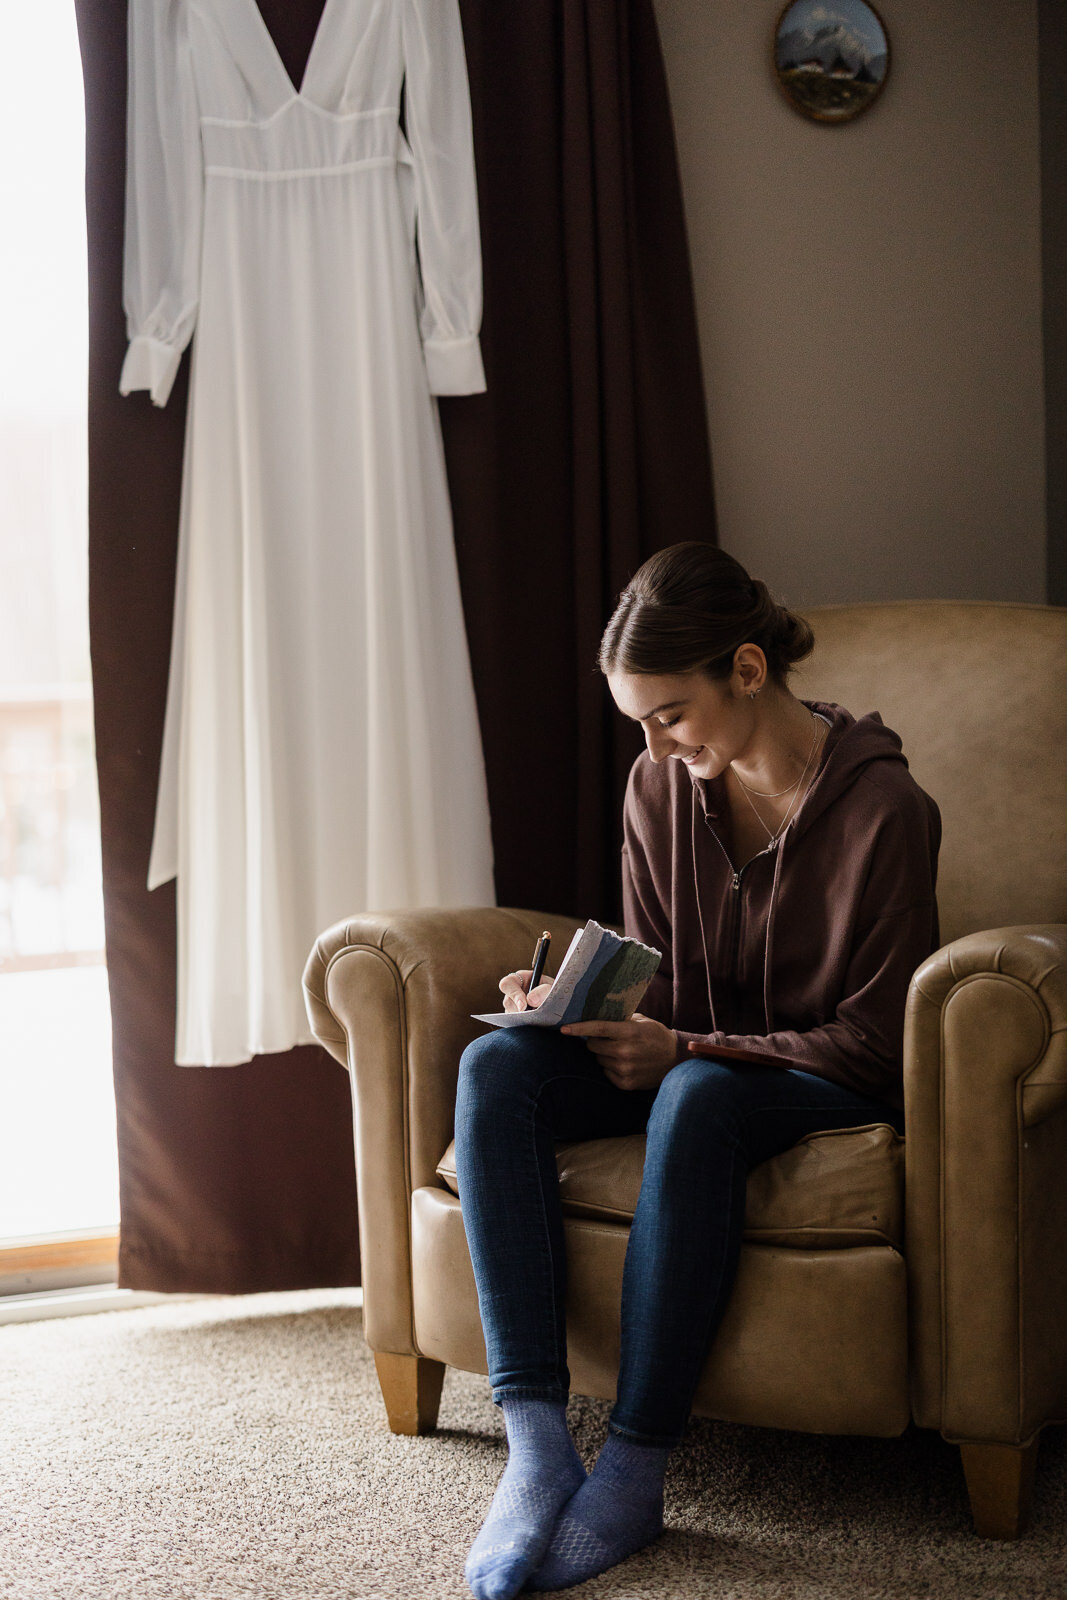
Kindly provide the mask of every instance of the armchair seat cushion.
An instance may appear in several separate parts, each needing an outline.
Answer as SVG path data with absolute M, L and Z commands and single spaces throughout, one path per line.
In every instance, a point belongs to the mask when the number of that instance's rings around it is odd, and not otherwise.
M 788 1248 L 821 1250 L 880 1244 L 902 1249 L 904 1142 L 888 1124 L 875 1125 L 809 1134 L 794 1147 L 754 1168 L 748 1182 L 745 1238 L 751 1242 Z M 643 1134 L 558 1144 L 556 1150 L 564 1214 L 628 1223 L 633 1219 L 641 1183 L 645 1150 Z M 435 1169 L 447 1188 L 458 1195 L 453 1141 Z

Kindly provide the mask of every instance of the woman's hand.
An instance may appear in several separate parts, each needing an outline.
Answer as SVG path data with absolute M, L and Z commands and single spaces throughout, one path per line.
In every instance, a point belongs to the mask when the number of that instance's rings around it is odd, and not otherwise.
M 620 1089 L 631 1090 L 657 1088 L 670 1069 L 686 1054 L 673 1030 L 636 1011 L 630 1020 L 622 1022 L 593 1021 L 568 1024 L 561 1027 L 562 1034 L 586 1040 L 588 1046 L 597 1056 L 608 1080 Z
M 509 1012 L 519 1011 L 540 1006 L 552 987 L 553 980 L 549 979 L 541 983 L 530 993 L 526 993 L 526 987 L 532 976 L 532 969 L 523 969 L 507 975 L 499 981 L 499 988 L 504 995 L 504 1011 Z

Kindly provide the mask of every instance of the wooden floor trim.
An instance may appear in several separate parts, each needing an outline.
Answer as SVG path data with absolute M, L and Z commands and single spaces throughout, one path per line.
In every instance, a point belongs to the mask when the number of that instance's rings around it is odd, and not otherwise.
M 43 1271 L 59 1271 L 70 1268 L 117 1265 L 119 1238 L 118 1230 L 105 1233 L 79 1233 L 3 1244 L 0 1248 L 0 1276 Z

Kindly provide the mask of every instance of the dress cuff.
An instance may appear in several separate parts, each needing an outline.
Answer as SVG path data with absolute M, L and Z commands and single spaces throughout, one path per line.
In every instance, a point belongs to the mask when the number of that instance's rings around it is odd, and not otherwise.
M 485 391 L 486 385 L 478 335 L 452 339 L 429 339 L 424 342 L 423 348 L 430 393 L 437 395 L 466 395 Z
M 170 394 L 181 360 L 181 351 L 148 336 L 137 336 L 130 343 L 120 376 L 119 387 L 121 395 L 127 395 L 133 391 L 148 389 L 154 404 L 161 407 L 165 405 Z

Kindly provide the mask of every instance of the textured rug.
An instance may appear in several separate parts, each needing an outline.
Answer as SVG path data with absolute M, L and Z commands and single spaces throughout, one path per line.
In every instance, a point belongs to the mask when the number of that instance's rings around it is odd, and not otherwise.
M 211 1299 L 0 1328 L 0 1596 L 8 1600 L 412 1600 L 464 1600 L 463 1562 L 503 1468 L 507 1446 L 485 1378 L 448 1371 L 437 1434 L 416 1440 L 389 1435 L 353 1290 Z M 1067 1430 L 1052 1430 L 1042 1443 L 1032 1531 L 1016 1544 L 977 1540 L 972 1534 L 957 1451 L 919 1430 L 894 1441 L 808 1436 L 696 1421 L 673 1459 L 667 1482 L 667 1531 L 654 1546 L 569 1594 L 630 1600 L 715 1596 L 727 1600 L 1064 1600 L 1066 1593 Z M 590 1465 L 606 1433 L 607 1403 L 575 1397 L 568 1412 L 580 1452 Z

